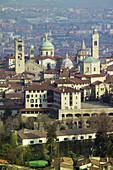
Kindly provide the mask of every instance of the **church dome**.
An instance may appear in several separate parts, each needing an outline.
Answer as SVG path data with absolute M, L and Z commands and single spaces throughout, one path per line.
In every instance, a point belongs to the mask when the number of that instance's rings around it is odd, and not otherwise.
M 54 47 L 52 43 L 46 38 L 47 39 L 43 42 L 42 43 L 40 47 L 42 49 L 47 48 L 45 49 L 50 48 L 54 49 Z
M 93 57 L 88 57 L 82 60 L 81 61 L 81 62 L 86 63 L 95 62 L 99 62 L 99 60 Z
M 68 54 L 66 54 L 66 58 L 62 61 L 61 68 L 67 68 L 71 69 L 73 66 L 73 65 L 72 61 L 68 58 Z

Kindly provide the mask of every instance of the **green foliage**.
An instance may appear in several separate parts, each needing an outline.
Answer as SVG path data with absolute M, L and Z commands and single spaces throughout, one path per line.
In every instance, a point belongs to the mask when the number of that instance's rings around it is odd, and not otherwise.
M 17 144 L 17 132 L 15 131 L 11 131 L 10 134 L 10 143 L 12 146 L 16 146 Z
M 107 157 L 113 157 L 113 135 L 108 135 L 105 133 L 101 132 L 97 132 L 96 139 L 95 138 L 95 143 L 94 156 Z
M 56 62 L 56 70 L 59 71 L 60 71 L 61 64 L 62 60 L 61 59 L 57 59 Z
M 95 87 L 93 86 L 91 90 L 90 100 L 95 100 Z
M 105 90 L 105 93 L 101 99 L 102 99 L 102 102 L 106 103 L 110 103 L 111 97 L 111 96 L 108 92 L 107 87 Z
M 50 156 L 50 160 L 51 159 L 56 155 L 57 149 L 57 145 L 56 141 L 57 137 L 56 132 L 56 127 L 55 129 L 54 125 L 50 125 L 47 132 L 47 148 L 49 152 Z
M 5 110 L 3 118 L 3 122 L 4 121 L 10 116 L 12 116 L 12 112 L 10 108 L 8 106 Z
M 75 166 L 77 162 L 77 155 L 71 151 L 68 152 L 70 158 L 72 158 L 73 162 L 74 167 Z

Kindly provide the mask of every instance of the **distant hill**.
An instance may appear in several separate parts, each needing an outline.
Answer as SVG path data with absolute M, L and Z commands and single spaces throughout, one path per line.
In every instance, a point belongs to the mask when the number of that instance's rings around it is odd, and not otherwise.
M 113 0 L 18 0 L 20 1 L 14 0 L 0 0 L 0 5 L 10 6 L 15 7 L 29 7 L 46 8 L 51 8 L 55 7 L 64 8 L 74 8 L 78 7 L 79 8 L 113 8 Z

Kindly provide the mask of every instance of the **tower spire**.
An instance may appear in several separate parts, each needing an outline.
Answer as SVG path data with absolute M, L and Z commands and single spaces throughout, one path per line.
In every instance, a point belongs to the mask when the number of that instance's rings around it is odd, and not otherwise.
M 86 49 L 85 43 L 83 39 L 81 49 Z

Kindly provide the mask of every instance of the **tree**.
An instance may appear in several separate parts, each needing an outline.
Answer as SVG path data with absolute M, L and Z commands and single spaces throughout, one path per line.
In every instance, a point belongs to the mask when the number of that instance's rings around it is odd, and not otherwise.
M 59 71 L 60 71 L 61 63 L 62 61 L 59 57 L 56 61 L 56 70 Z
M 10 108 L 8 106 L 5 110 L 3 118 L 3 122 L 4 121 L 10 116 L 12 116 L 12 112 Z
M 57 147 L 56 142 L 57 137 L 56 132 L 56 127 L 55 129 L 54 125 L 50 125 L 47 132 L 47 143 L 50 156 L 50 158 L 53 158 L 56 154 L 56 148 L 57 150 L 56 145 Z
M 12 146 L 16 146 L 17 144 L 17 131 L 14 131 L 14 130 L 10 132 L 10 143 Z
M 94 156 L 106 157 L 105 156 L 109 153 L 109 149 L 107 149 L 107 147 L 109 148 L 111 143 L 110 141 L 109 143 L 110 138 L 108 136 L 107 132 L 111 131 L 109 130 L 112 129 L 112 119 L 104 113 L 102 113 L 98 116 L 89 118 L 88 120 L 90 127 L 91 128 L 96 130 L 97 131 L 96 136 L 95 142 L 94 153 L 93 152 Z
M 113 125 L 112 124 L 112 118 L 106 115 L 106 113 L 100 113 L 99 117 L 98 115 L 94 117 L 90 117 L 88 120 L 88 122 L 90 126 L 91 129 L 95 129 L 96 131 L 105 133 L 111 129 L 112 129 Z
M 111 97 L 111 96 L 108 92 L 107 88 L 105 88 L 105 93 L 102 98 L 102 102 L 106 103 L 110 103 Z
M 77 155 L 71 151 L 69 151 L 68 154 L 71 159 L 72 157 L 74 168 L 76 166 L 77 160 Z
M 95 88 L 96 87 L 92 86 L 90 98 L 90 100 L 95 100 Z

